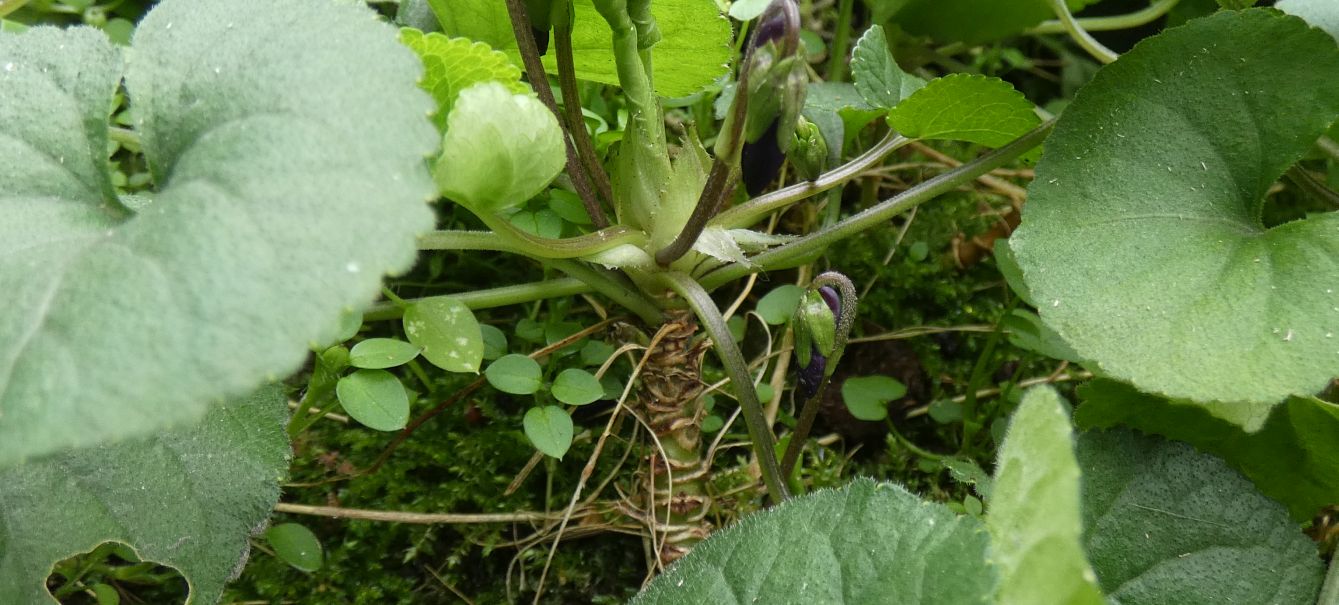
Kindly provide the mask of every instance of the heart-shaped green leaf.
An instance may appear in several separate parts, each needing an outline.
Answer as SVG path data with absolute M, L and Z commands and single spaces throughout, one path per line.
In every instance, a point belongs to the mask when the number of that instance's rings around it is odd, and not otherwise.
M 419 301 L 406 309 L 402 321 L 405 333 L 410 342 L 422 348 L 421 355 L 435 366 L 449 371 L 477 373 L 484 355 L 484 345 L 482 331 L 474 315 L 464 303 L 450 297 L 434 297 Z
M 434 191 L 422 163 L 437 137 L 425 118 L 432 101 L 413 85 L 421 68 L 390 28 L 375 22 L 366 6 L 322 0 L 165 0 L 140 22 L 125 80 L 157 191 L 136 213 L 117 201 L 106 169 L 107 117 L 123 70 L 118 51 L 97 31 L 35 28 L 26 34 L 0 36 L 0 277 L 8 301 L 0 310 L 0 466 L 71 447 L 92 445 L 198 419 L 212 402 L 251 391 L 263 382 L 297 369 L 311 345 L 333 337 L 341 312 L 369 303 L 384 273 L 406 269 L 415 258 L 414 234 L 432 228 L 433 216 L 424 202 Z
M 1264 193 L 1314 142 L 1339 113 L 1339 52 L 1333 39 L 1296 18 L 1262 9 L 1219 13 L 1150 38 L 1100 72 L 1067 109 L 1049 140 L 1018 231 L 1009 239 L 1042 316 L 1082 357 L 1096 362 L 1106 372 L 1150 392 L 1203 401 L 1237 401 L 1271 405 L 1293 394 L 1308 395 L 1320 390 L 1339 369 L 1339 214 L 1329 213 L 1269 228 L 1260 219 Z
M 280 559 L 297 569 L 309 572 L 317 571 L 323 563 L 323 551 L 320 541 L 310 529 L 298 523 L 286 523 L 270 527 L 265 533 L 266 539 Z
M 491 363 L 485 371 L 485 377 L 492 386 L 503 392 L 519 395 L 526 395 L 536 393 L 542 385 L 542 370 L 539 364 L 533 359 L 525 355 L 517 354 L 509 354 L 501 357 Z
M 584 370 L 573 368 L 562 371 L 554 381 L 551 390 L 554 397 L 560 402 L 571 405 L 585 405 L 601 399 L 604 395 L 604 390 L 598 379 L 592 374 Z
M 563 408 L 556 406 L 544 406 L 530 409 L 523 418 L 524 432 L 537 449 L 548 456 L 561 459 L 570 447 L 573 437 L 573 423 L 571 418 Z
M 227 581 L 234 576 L 249 550 L 248 537 L 264 523 L 279 496 L 279 484 L 287 469 L 290 450 L 284 427 L 288 411 L 280 388 L 269 387 L 247 398 L 213 406 L 196 426 L 174 428 L 153 437 L 68 452 L 0 471 L 0 604 L 55 604 L 44 586 L 54 563 L 108 541 L 125 542 L 143 559 L 177 568 L 190 584 L 190 605 L 216 603 Z
M 986 602 L 995 585 L 994 573 L 986 561 L 987 535 L 975 518 L 957 516 L 941 504 L 926 502 L 895 485 L 859 478 L 841 489 L 826 489 L 786 501 L 766 511 L 747 516 L 736 525 L 717 532 L 657 578 L 630 605 L 709 603 L 714 605 L 775 604 L 845 604 L 954 605 Z
M 404 428 L 408 421 L 410 406 L 407 393 L 398 379 L 392 374 L 383 370 L 362 369 L 342 378 L 336 383 L 336 393 L 341 406 L 348 414 L 360 423 L 370 428 L 381 431 L 394 431 Z
M 843 383 L 841 389 L 842 398 L 849 412 L 858 419 L 868 421 L 883 421 L 887 416 L 887 403 L 905 396 L 906 388 L 904 384 L 888 376 L 848 377 Z
M 1285 508 L 1261 494 L 1221 460 L 1182 443 L 1144 436 L 1128 430 L 1083 433 L 1077 441 L 1076 453 L 1083 476 L 1082 485 L 1085 551 L 1110 602 L 1122 605 L 1156 605 L 1204 603 L 1253 603 L 1279 605 L 1315 605 L 1324 570 L 1316 546 L 1289 518 Z
M 1010 421 L 1009 428 L 1000 450 L 992 488 L 987 525 L 992 537 L 994 559 L 1001 577 L 998 598 L 1000 605 L 1051 603 L 1070 605 L 1104 605 L 1105 601 L 1096 584 L 1096 577 L 1084 556 L 1080 507 L 1080 471 L 1076 460 L 1068 410 L 1056 392 L 1051 387 L 1037 387 L 1028 391 Z

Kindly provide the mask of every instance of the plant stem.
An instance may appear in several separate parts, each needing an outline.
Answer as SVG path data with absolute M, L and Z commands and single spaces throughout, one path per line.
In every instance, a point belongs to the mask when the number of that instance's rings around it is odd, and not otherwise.
M 854 0 L 839 0 L 838 7 L 838 20 L 835 26 L 833 39 L 825 77 L 826 81 L 833 82 L 843 81 L 846 69 L 847 49 L 849 45 L 854 4 Z
M 815 253 L 831 244 L 877 226 L 896 216 L 1001 166 L 1015 159 L 1040 144 L 1054 127 L 1054 120 L 1049 120 L 1009 144 L 979 158 L 933 178 L 876 205 L 831 226 L 750 258 L 748 264 L 736 263 L 719 268 L 703 277 L 701 285 L 710 290 L 751 273 L 781 268 Z
M 542 63 L 523 0 L 505 0 L 513 31 L 523 62 L 524 67 L 532 87 L 540 99 L 555 116 L 562 130 L 566 151 L 566 169 L 586 210 L 596 224 L 607 221 L 591 186 L 588 175 L 583 169 L 567 125 L 553 95 L 546 71 Z M 584 130 L 584 122 L 580 124 Z
M 490 523 L 528 523 L 559 519 L 562 515 L 555 513 L 531 512 L 480 514 L 454 514 L 442 513 L 436 514 L 344 508 L 338 507 L 316 506 L 288 503 L 277 503 L 274 510 L 283 513 L 318 516 L 343 519 L 351 519 L 416 524 L 467 524 Z
M 893 132 L 889 132 L 879 143 L 865 153 L 811 181 L 803 182 L 760 196 L 720 213 L 708 224 L 729 229 L 748 227 L 767 215 L 809 197 L 831 189 L 857 177 L 865 170 L 880 162 L 889 154 L 912 141 Z
M 623 226 L 609 227 L 592 233 L 570 238 L 554 239 L 539 237 L 516 227 L 502 217 L 481 217 L 491 231 L 474 231 L 456 230 L 434 231 L 421 235 L 418 239 L 418 249 L 423 250 L 487 250 L 517 253 L 541 259 L 576 258 L 599 253 L 626 244 L 641 246 L 645 240 L 645 235 Z
M 560 90 L 567 115 L 569 133 L 574 141 L 577 153 L 600 194 L 612 206 L 614 202 L 611 183 L 608 175 L 596 154 L 582 114 L 582 105 L 576 79 L 571 35 L 570 0 L 559 0 L 566 8 L 559 9 L 563 16 L 554 21 L 554 37 Z M 604 228 L 610 224 L 601 205 L 597 203 L 586 208 L 596 228 Z
M 664 322 L 664 316 L 659 307 L 642 293 L 643 292 L 621 274 L 593 267 L 577 261 L 569 260 L 553 260 L 546 262 L 566 274 L 583 282 L 599 293 L 603 294 L 635 314 L 648 325 L 655 326 Z
M 690 277 L 679 272 L 666 272 L 659 275 L 665 284 L 685 300 L 701 322 L 734 387 L 769 496 L 773 503 L 778 503 L 788 498 L 790 494 L 779 471 L 772 432 L 767 423 L 743 355 L 734 341 L 728 327 L 717 306 L 705 289 Z
M 1077 23 L 1069 9 L 1066 0 L 1048 0 L 1050 6 L 1069 35 L 1079 46 L 1103 64 L 1110 64 L 1118 58 L 1118 54 L 1106 47 L 1094 38 L 1081 26 Z
M 995 356 L 995 352 L 1004 333 L 1003 324 L 1003 318 L 1012 312 L 1019 302 L 1017 298 L 1005 309 L 1004 314 L 987 340 L 986 345 L 973 367 L 967 387 L 966 397 L 962 405 L 962 420 L 963 424 L 962 441 L 959 452 L 964 455 L 970 454 L 972 447 L 972 442 L 979 424 L 975 416 L 978 402 L 977 393 Z
M 1178 4 L 1180 0 L 1158 0 L 1145 8 L 1128 14 L 1076 19 L 1078 26 L 1087 31 L 1107 31 L 1132 28 L 1147 24 L 1163 16 Z M 1042 23 L 1026 31 L 1027 34 L 1050 34 L 1063 33 L 1067 31 L 1066 25 L 1059 20 L 1051 20 Z
M 404 304 L 411 305 L 426 301 L 448 298 L 458 301 L 471 310 L 477 310 L 587 293 L 594 290 L 591 286 L 578 279 L 568 277 L 449 295 L 405 300 Z M 397 319 L 403 316 L 404 308 L 401 304 L 382 303 L 374 306 L 364 313 L 363 321 L 380 321 Z

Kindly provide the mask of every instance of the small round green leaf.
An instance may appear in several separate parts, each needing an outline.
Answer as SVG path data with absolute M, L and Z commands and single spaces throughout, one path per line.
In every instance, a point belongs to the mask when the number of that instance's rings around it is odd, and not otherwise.
M 539 451 L 549 456 L 560 459 L 564 456 L 571 444 L 573 436 L 573 424 L 571 418 L 563 408 L 556 406 L 533 407 L 527 412 L 523 420 L 525 434 Z
M 319 540 L 312 531 L 303 525 L 296 523 L 286 523 L 270 527 L 265 533 L 266 539 L 280 559 L 297 569 L 308 572 L 313 572 L 319 569 L 323 562 L 323 550 Z
M 483 359 L 484 347 L 481 329 L 472 312 L 462 303 L 452 298 L 440 297 L 422 300 L 406 309 L 403 318 L 403 327 L 410 342 L 421 347 L 423 357 L 435 366 L 449 371 L 477 373 Z
M 906 387 L 900 382 L 888 376 L 851 377 L 844 381 L 841 391 L 844 402 L 851 414 L 858 419 L 868 421 L 883 421 L 887 416 L 887 402 L 903 397 L 906 393 Z
M 120 605 L 121 601 L 119 592 L 113 587 L 107 584 L 99 583 L 91 586 L 90 588 L 93 592 L 98 605 Z
M 353 367 L 368 369 L 380 369 L 394 367 L 405 364 L 416 357 L 421 350 L 419 346 L 395 339 L 385 338 L 372 338 L 358 343 L 349 351 L 349 362 Z
M 603 364 L 616 350 L 614 346 L 606 342 L 598 340 L 589 340 L 582 348 L 580 352 L 580 358 L 583 364 L 590 366 L 598 366 Z
M 1083 358 L 1097 362 L 1103 373 L 1132 383 L 1141 390 L 1177 398 L 1273 405 L 1291 395 L 1318 393 L 1337 373 L 1339 353 L 1339 213 L 1325 213 L 1271 227 L 1261 222 L 1263 199 L 1274 182 L 1307 151 L 1339 114 L 1339 52 L 1333 39 L 1296 18 L 1263 8 L 1218 13 L 1150 38 L 1101 71 L 1066 110 L 1048 141 L 1019 228 L 1009 240 L 1042 317 Z
M 526 395 L 536 393 L 542 385 L 542 370 L 538 363 L 526 355 L 514 354 L 508 354 L 492 362 L 485 371 L 485 375 L 489 383 L 500 391 L 518 395 Z
M 392 431 L 404 428 L 407 423 L 410 410 L 408 396 L 399 380 L 392 374 L 384 370 L 375 370 L 362 369 L 342 378 L 336 384 L 336 393 L 341 406 L 349 415 L 360 423 L 372 429 L 383 431 Z
M 780 325 L 786 323 L 794 313 L 805 289 L 795 285 L 783 285 L 772 290 L 757 302 L 756 312 L 770 325 Z
M 444 195 L 479 212 L 494 213 L 520 205 L 538 193 L 555 178 L 564 166 L 566 154 L 561 130 L 555 117 L 541 101 L 527 94 L 515 94 L 498 82 L 483 82 L 461 91 L 449 115 L 441 155 L 435 164 L 434 177 Z
M 598 379 L 592 374 L 584 370 L 574 368 L 565 370 L 555 379 L 551 389 L 553 396 L 560 402 L 571 405 L 584 405 L 601 399 L 604 394 L 604 390 Z

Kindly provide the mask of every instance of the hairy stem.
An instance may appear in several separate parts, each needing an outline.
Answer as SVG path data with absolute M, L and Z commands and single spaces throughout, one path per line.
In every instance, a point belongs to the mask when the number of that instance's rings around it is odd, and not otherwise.
M 596 154 L 582 114 L 582 105 L 576 80 L 571 36 L 572 28 L 571 18 L 561 17 L 554 22 L 554 36 L 559 82 L 571 138 L 575 141 L 576 151 L 601 196 L 612 206 L 614 201 L 610 179 Z M 602 207 L 597 203 L 586 208 L 595 226 L 601 228 L 608 226 L 609 221 Z M 561 0 L 569 8 L 561 11 L 566 15 L 570 8 L 570 0 Z
M 419 250 L 487 250 L 517 253 L 541 259 L 576 258 L 599 253 L 626 244 L 641 246 L 645 240 L 645 235 L 623 226 L 616 226 L 571 238 L 553 239 L 536 236 L 520 229 L 501 217 L 480 217 L 492 231 L 447 230 L 429 232 L 418 237 Z
M 1069 9 L 1066 0 L 1048 0 L 1049 4 L 1070 37 L 1082 48 L 1101 63 L 1106 64 L 1114 62 L 1120 56 L 1092 37 L 1075 19 Z
M 562 131 L 566 150 L 566 169 L 588 214 L 598 225 L 602 219 L 606 225 L 607 221 L 591 186 L 589 176 L 582 167 L 568 127 L 554 97 L 542 62 L 523 0 L 505 0 L 513 31 L 524 66 L 532 87 L 540 99 L 556 117 Z M 577 124 L 584 128 L 585 124 Z
M 1007 145 L 950 171 L 939 175 L 893 197 L 831 226 L 750 258 L 750 264 L 737 263 L 725 266 L 710 273 L 701 279 L 703 287 L 710 290 L 751 273 L 785 267 L 818 252 L 829 245 L 879 225 L 898 215 L 1016 159 L 1041 143 L 1053 128 L 1055 122 L 1051 119 Z
M 1288 180 L 1298 187 L 1302 192 L 1334 209 L 1339 210 L 1339 194 L 1329 188 L 1311 173 L 1295 164 L 1285 174 Z
M 859 176 L 862 172 L 879 163 L 889 154 L 912 141 L 891 131 L 877 144 L 865 153 L 811 181 L 803 182 L 754 198 L 743 204 L 722 212 L 710 221 L 710 225 L 728 228 L 743 228 L 753 224 L 767 215 L 809 197 L 836 187 Z
M 667 272 L 659 275 L 665 284 L 685 300 L 697 316 L 703 328 L 711 339 L 715 350 L 734 386 L 763 479 L 773 503 L 778 503 L 790 497 L 789 491 L 782 480 L 775 454 L 774 438 L 766 420 L 743 355 L 731 336 L 729 329 L 717 306 L 708 293 L 695 281 L 686 275 L 676 272 Z

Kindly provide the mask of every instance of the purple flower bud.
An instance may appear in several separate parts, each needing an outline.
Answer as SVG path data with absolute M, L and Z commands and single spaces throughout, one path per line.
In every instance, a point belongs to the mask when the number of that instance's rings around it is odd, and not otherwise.
M 834 316 L 840 316 L 841 312 L 840 296 L 836 289 L 830 286 L 821 286 L 818 291 L 824 301 L 832 312 Z
M 798 382 L 797 387 L 801 400 L 808 400 L 814 396 L 825 379 L 825 373 L 828 359 L 820 353 L 817 348 L 811 345 L 810 361 L 808 365 L 801 368 L 798 373 Z
M 745 142 L 741 151 L 741 175 L 748 195 L 752 197 L 761 193 L 777 176 L 785 159 L 785 152 L 780 148 L 777 135 L 779 119 L 774 119 L 761 137 L 753 142 Z

